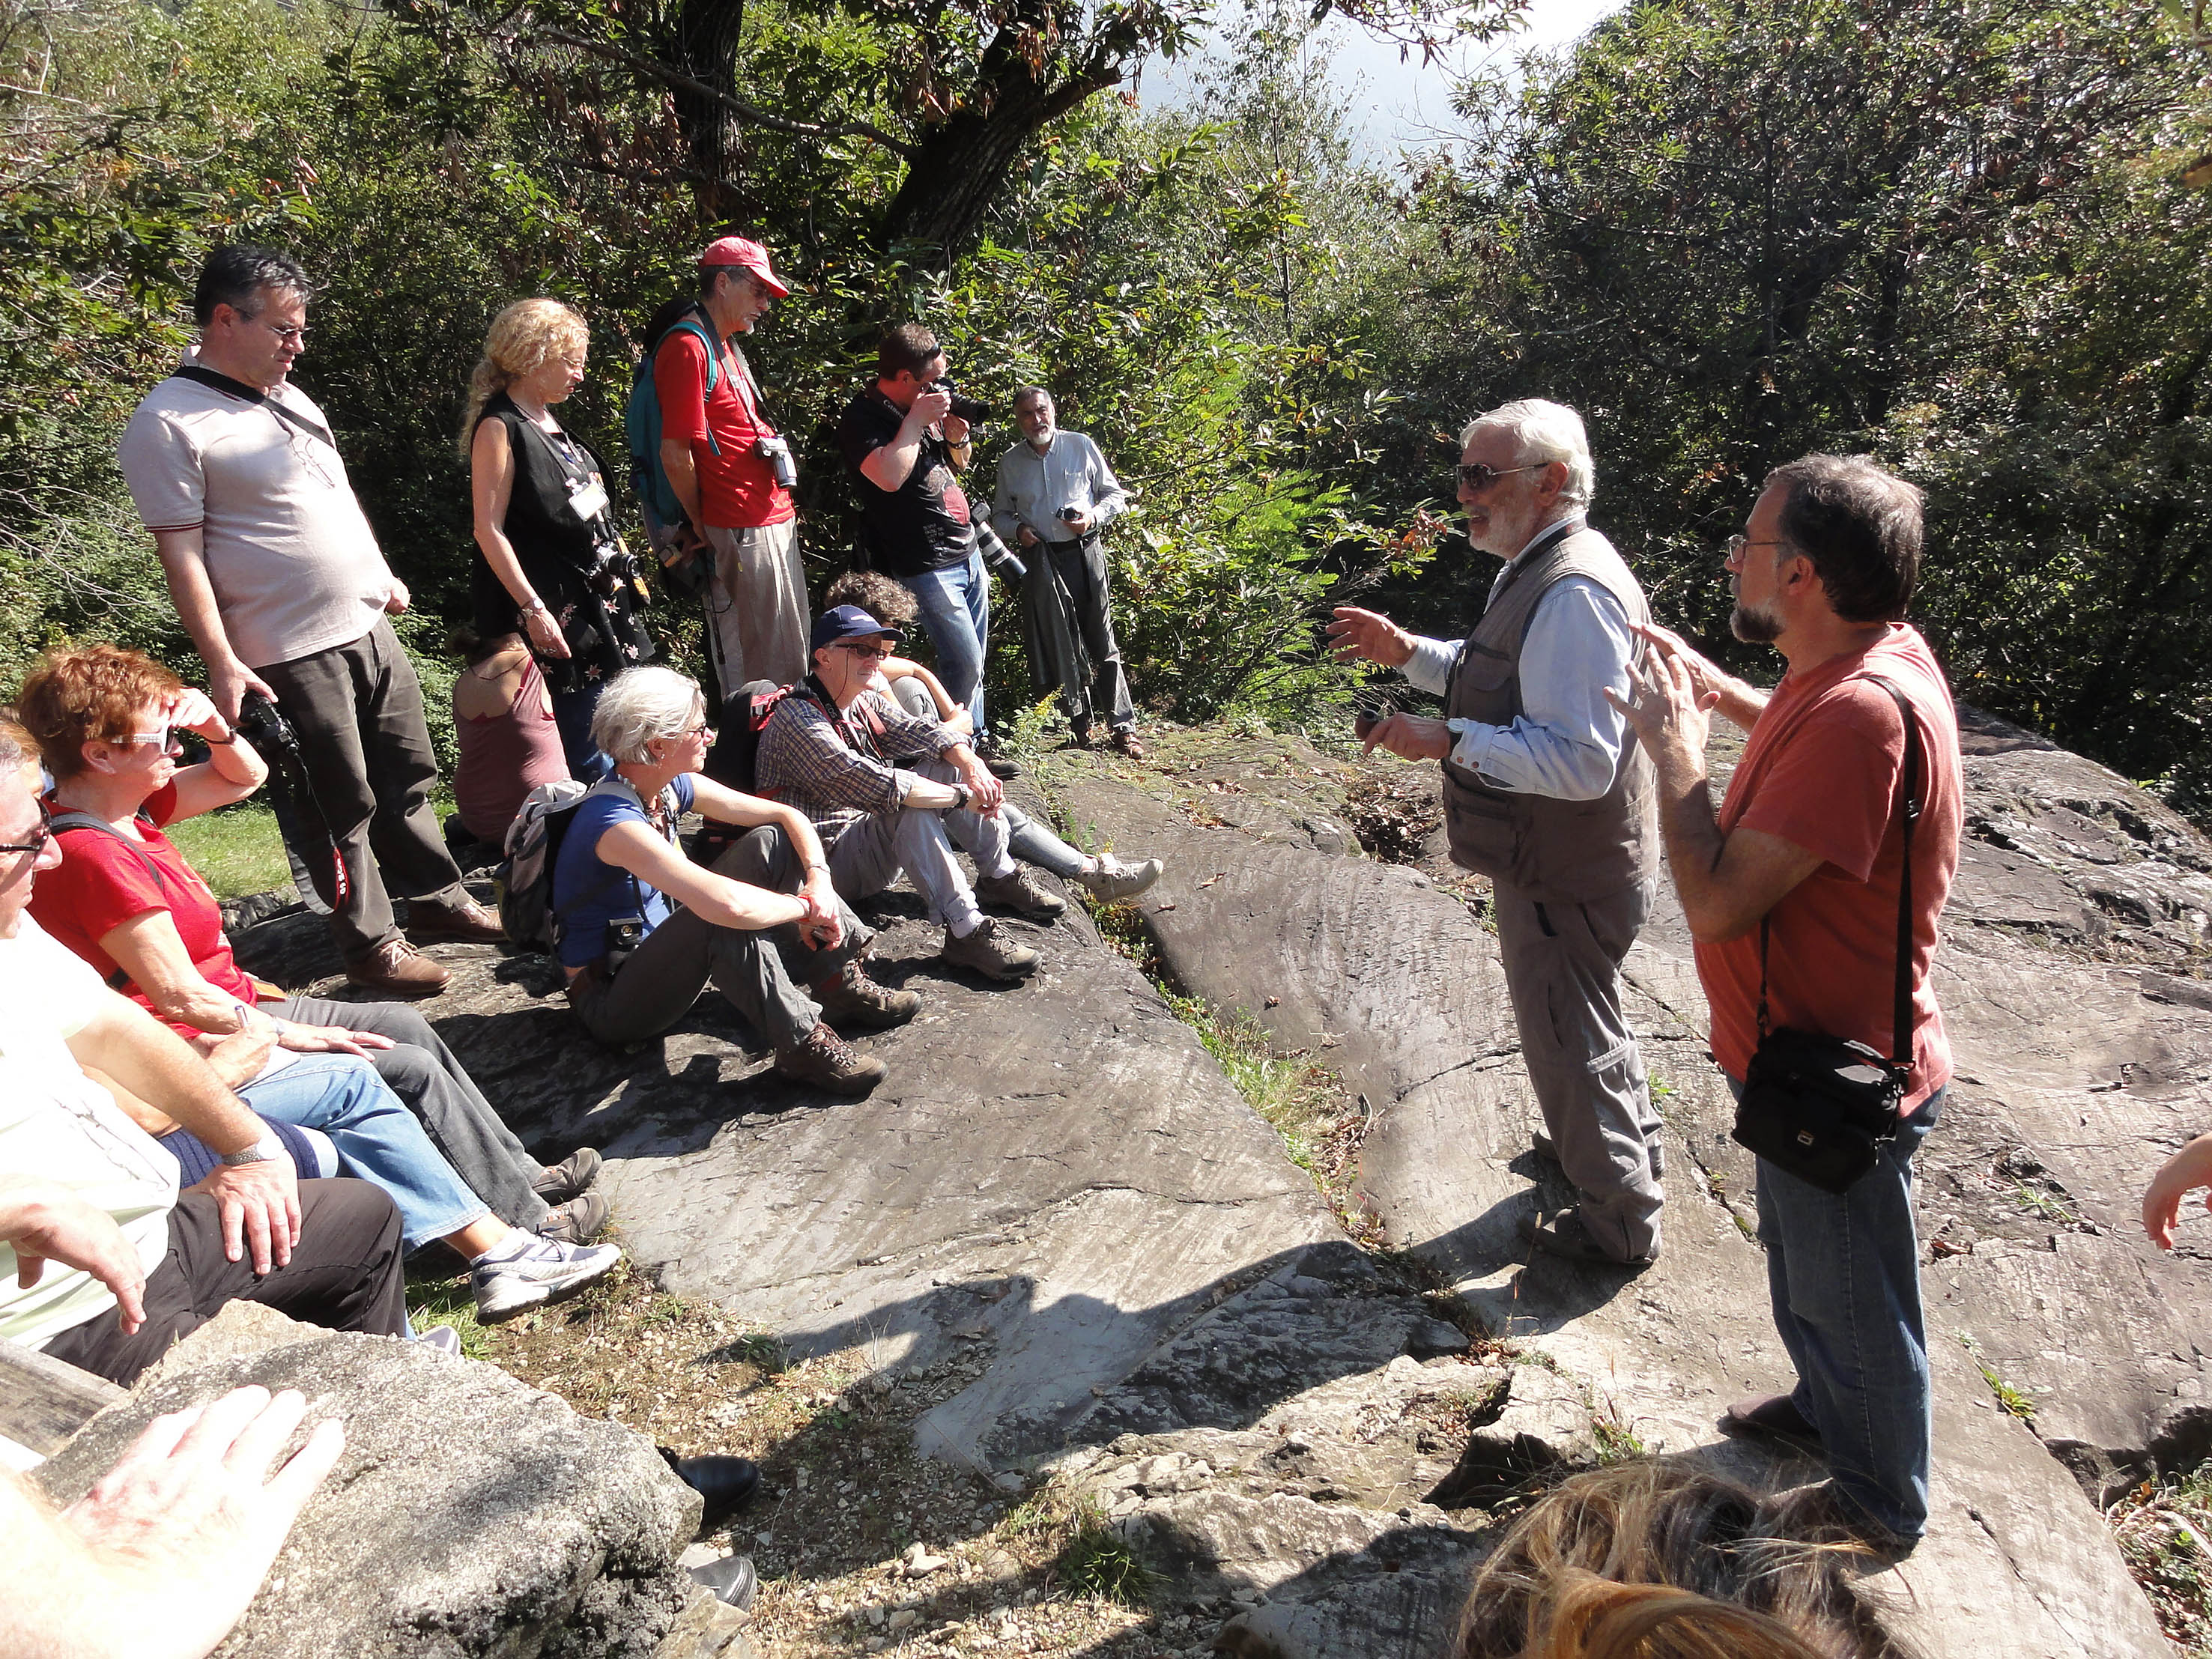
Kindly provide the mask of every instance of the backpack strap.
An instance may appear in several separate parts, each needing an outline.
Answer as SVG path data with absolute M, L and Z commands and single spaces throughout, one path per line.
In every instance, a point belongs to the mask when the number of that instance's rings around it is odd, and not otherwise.
M 654 356 L 670 337 L 678 332 L 689 332 L 700 339 L 706 353 L 706 374 L 702 388 L 702 410 L 709 404 L 721 368 L 721 345 L 701 309 L 695 307 L 693 313 L 672 325 L 654 347 Z M 721 453 L 709 422 L 705 422 L 708 441 L 711 452 L 720 458 Z
M 58 836 L 75 831 L 89 831 L 105 835 L 125 847 L 153 878 L 166 898 L 174 904 L 173 890 L 169 877 L 152 854 L 138 841 L 93 814 L 78 809 L 50 815 L 47 825 Z M 131 975 L 119 966 L 106 977 L 109 988 L 121 991 L 132 982 Z M 156 827 L 143 811 L 136 816 L 151 827 Z

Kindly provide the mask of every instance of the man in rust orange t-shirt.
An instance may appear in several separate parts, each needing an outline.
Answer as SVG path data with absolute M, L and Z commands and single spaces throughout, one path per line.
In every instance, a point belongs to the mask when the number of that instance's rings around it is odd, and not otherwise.
M 763 411 L 759 386 L 734 341 L 789 289 L 775 275 L 761 243 L 726 236 L 709 246 L 701 256 L 700 301 L 691 320 L 705 318 L 719 362 L 708 391 L 708 344 L 693 327 L 672 328 L 655 347 L 653 373 L 661 422 L 660 460 L 672 491 L 712 550 L 712 573 L 706 598 L 708 646 L 718 682 L 726 695 L 751 679 L 792 684 L 807 672 L 808 599 L 798 546 L 795 501 L 783 478 L 794 477 L 787 447 Z
M 1875 1169 L 1838 1194 L 1759 1159 L 1757 1207 L 1775 1319 L 1798 1378 L 1791 1392 L 1736 1402 L 1722 1422 L 1731 1431 L 1775 1436 L 1826 1455 L 1833 1513 L 1875 1547 L 1903 1554 L 1924 1534 L 1928 1514 L 1932 1400 L 1911 1203 L 1911 1155 L 1937 1119 L 1952 1070 L 1948 1043 L 1928 976 L 1942 911 L 1958 860 L 1963 793 L 1956 715 L 1944 675 L 1923 637 L 1903 620 L 1916 584 L 1922 544 L 1921 493 L 1864 459 L 1812 455 L 1774 470 L 1729 556 L 1737 638 L 1777 647 L 1788 670 L 1771 694 L 1731 678 L 1662 629 L 1645 630 L 1656 651 L 1622 705 L 1657 769 L 1662 835 L 1711 1012 L 1713 1054 L 1739 1092 L 1759 1037 L 1762 976 L 1767 1028 L 1822 1033 L 1892 1054 L 1904 838 L 1905 716 L 1876 675 L 1904 694 L 1920 735 L 1919 814 L 1911 838 L 1910 1060 L 1896 1137 L 1881 1146 Z M 1707 787 L 1704 756 L 1709 714 L 1716 709 L 1750 735 L 1717 815 Z

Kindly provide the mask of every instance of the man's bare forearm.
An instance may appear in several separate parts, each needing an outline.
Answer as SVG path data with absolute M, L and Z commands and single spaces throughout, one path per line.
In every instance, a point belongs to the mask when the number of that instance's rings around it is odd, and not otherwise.
M 203 532 L 196 529 L 156 532 L 157 552 L 172 598 L 184 626 L 210 672 L 241 665 L 230 642 L 205 568 Z
M 659 453 L 663 470 L 687 518 L 695 528 L 703 530 L 705 523 L 701 490 L 695 461 L 688 441 L 663 439 Z
M 136 1005 L 117 996 L 69 1042 L 79 1062 L 106 1072 L 125 1087 L 176 1120 L 219 1154 L 244 1149 L 259 1141 L 264 1131 L 259 1119 L 223 1085 L 210 1067 L 179 1036 Z

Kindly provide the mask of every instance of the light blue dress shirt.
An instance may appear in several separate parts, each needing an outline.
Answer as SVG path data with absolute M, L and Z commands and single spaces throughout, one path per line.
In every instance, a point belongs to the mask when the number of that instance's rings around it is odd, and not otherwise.
M 1504 726 L 1459 718 L 1447 721 L 1456 739 L 1450 758 L 1496 788 L 1571 800 L 1599 799 L 1612 787 L 1629 734 L 1623 714 L 1603 695 L 1608 685 L 1626 697 L 1637 639 L 1618 600 L 1603 586 L 1579 576 L 1557 581 L 1543 596 L 1530 622 L 1518 665 L 1523 714 Z M 1401 671 L 1414 687 L 1441 696 L 1463 642 L 1416 636 L 1414 653 Z M 1526 550 L 1499 573 L 1492 594 L 1528 553 Z
M 1127 510 L 1128 494 L 1109 469 L 1097 445 L 1085 434 L 1059 429 L 1043 454 L 1025 441 L 1015 444 L 1000 458 L 991 523 L 1009 546 L 1018 546 L 1018 527 L 1025 522 L 1043 539 L 1054 542 L 1073 541 L 1079 538 L 1057 515 L 1062 507 L 1075 507 L 1088 512 L 1097 529 L 1122 515 Z

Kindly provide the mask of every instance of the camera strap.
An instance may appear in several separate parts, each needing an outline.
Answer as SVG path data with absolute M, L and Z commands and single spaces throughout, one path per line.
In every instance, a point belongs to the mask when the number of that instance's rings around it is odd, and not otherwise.
M 204 385 L 237 398 L 264 408 L 297 429 L 318 440 L 335 452 L 336 446 L 330 430 L 258 389 L 195 363 L 180 364 L 172 375 Z
M 1919 789 L 1923 753 L 1917 720 L 1911 702 L 1899 687 L 1883 677 L 1869 673 L 1861 676 L 1887 690 L 1897 704 L 1904 726 L 1905 751 L 1899 811 L 1902 822 L 1902 852 L 1893 1016 L 1892 1066 L 1903 1073 L 1912 1064 L 1911 987 L 1912 943 L 1911 902 L 1912 886 L 1911 848 L 1914 827 L 1923 807 Z M 1771 918 L 1761 916 L 1759 945 L 1760 980 L 1757 1014 L 1757 1028 L 1762 1039 L 1767 1035 L 1769 1021 L 1767 963 Z

